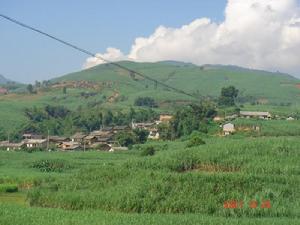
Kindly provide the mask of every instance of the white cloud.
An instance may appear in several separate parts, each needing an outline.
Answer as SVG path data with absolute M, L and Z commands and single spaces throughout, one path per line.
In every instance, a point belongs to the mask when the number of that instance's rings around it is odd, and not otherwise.
M 102 56 L 110 60 L 116 60 L 129 58 L 136 61 L 146 61 L 175 60 L 195 63 L 199 65 L 206 64 L 230 64 L 260 69 L 273 70 L 278 70 L 300 75 L 300 62 L 299 58 L 300 50 L 300 10 L 296 0 L 228 0 L 227 6 L 225 12 L 225 20 L 221 23 L 215 23 L 207 18 L 201 18 L 179 28 L 170 28 L 162 26 L 158 27 L 152 35 L 148 37 L 140 37 L 136 39 L 128 56 L 124 56 L 121 52 L 115 49 Z M 89 59 L 89 65 L 93 65 L 93 59 Z
M 127 57 L 118 49 L 109 47 L 106 51 L 108 51 L 107 52 L 103 54 L 98 53 L 97 52 L 96 57 L 89 57 L 86 61 L 83 66 L 84 69 L 90 68 L 97 65 L 105 63 L 106 62 L 101 59 L 104 59 L 110 61 L 119 61 L 127 59 Z

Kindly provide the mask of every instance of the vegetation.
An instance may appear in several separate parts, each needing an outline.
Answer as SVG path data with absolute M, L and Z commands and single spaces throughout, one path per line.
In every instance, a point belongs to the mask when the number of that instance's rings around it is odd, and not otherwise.
M 158 107 L 157 106 L 157 105 L 154 99 L 149 97 L 138 97 L 135 101 L 134 105 L 137 106 L 146 106 L 152 108 Z
M 131 109 L 127 112 L 119 111 L 112 112 L 111 110 L 102 110 L 97 108 L 87 109 L 79 109 L 72 111 L 63 106 L 53 106 L 47 105 L 44 107 L 40 107 L 26 108 L 24 113 L 29 122 L 20 127 L 19 130 L 14 131 L 15 135 L 11 134 L 11 139 L 17 139 L 19 134 L 23 132 L 29 132 L 45 134 L 48 132 L 53 135 L 71 135 L 77 131 L 88 132 L 92 130 L 98 130 L 102 126 L 125 125 L 129 125 L 132 120 L 139 122 L 157 119 L 157 113 L 150 109 L 141 109 L 137 110 Z M 135 131 L 140 143 L 145 142 L 145 136 L 148 135 L 145 131 Z
M 230 87 L 226 87 L 222 88 L 221 92 L 221 96 L 219 98 L 218 102 L 220 106 L 234 106 L 235 104 L 235 100 L 238 96 L 239 90 L 237 89 L 233 86 L 228 86 Z
M 144 149 L 143 150 L 141 153 L 141 156 L 153 156 L 154 155 L 156 150 L 155 150 L 154 146 L 148 146 Z
M 1 184 L 0 182 L 0 193 L 7 192 L 5 193 L 10 193 L 17 192 L 18 190 L 18 186 L 15 184 Z
M 202 140 L 202 138 L 197 135 L 193 135 L 188 142 L 186 146 L 187 148 L 196 147 L 194 146 L 204 145 L 205 143 L 206 142 Z
M 9 135 L 10 140 L 21 138 L 16 133 L 28 131 L 44 134 L 48 132 L 52 135 L 69 135 L 78 131 L 87 132 L 98 129 L 102 126 L 129 125 L 132 121 L 146 122 L 158 119 L 158 112 L 174 111 L 174 117 L 170 122 L 159 125 L 160 141 L 147 141 L 148 132 L 140 129 L 118 133 L 117 140 L 122 146 L 129 146 L 129 151 L 104 152 L 88 150 L 84 152 L 43 152 L 38 149 L 29 152 L 23 151 L 0 151 L 0 224 L 46 224 L 163 224 L 299 224 L 299 200 L 300 172 L 299 167 L 300 125 L 299 121 L 273 120 L 237 119 L 233 121 L 237 129 L 234 135 L 223 137 L 217 135 L 220 130 L 219 125 L 212 120 L 215 115 L 229 115 L 235 113 L 239 107 L 244 109 L 270 111 L 283 117 L 290 116 L 296 118 L 299 113 L 299 98 L 298 80 L 287 75 L 220 66 L 207 66 L 199 67 L 189 64 L 164 62 L 158 63 L 141 63 L 121 62 L 127 66 L 147 74 L 157 79 L 201 98 L 201 103 L 190 97 L 169 90 L 132 74 L 112 68 L 110 64 L 101 65 L 78 73 L 74 73 L 51 81 L 37 82 L 32 88 L 33 95 L 16 93 L 0 96 L 0 138 L 5 141 Z M 235 208 L 226 207 L 227 202 L 238 202 Z M 265 201 L 270 201 L 270 207 L 261 207 Z M 257 202 L 257 207 L 253 207 L 252 201 Z
M 66 161 L 59 159 L 44 159 L 46 160 L 41 160 L 37 161 L 32 164 L 32 167 L 38 169 L 42 172 L 63 172 L 67 169 L 70 169 L 71 167 Z
M 206 133 L 208 132 L 208 128 L 209 120 L 213 118 L 216 114 L 216 111 L 214 106 L 210 103 L 203 103 L 201 104 L 192 104 L 187 107 L 180 109 L 175 113 L 174 118 L 171 122 L 170 127 L 168 127 L 172 130 L 168 133 L 170 133 L 172 138 L 178 138 L 182 136 L 190 135 L 193 131 L 200 131 Z M 164 134 L 164 136 L 168 136 L 166 135 Z

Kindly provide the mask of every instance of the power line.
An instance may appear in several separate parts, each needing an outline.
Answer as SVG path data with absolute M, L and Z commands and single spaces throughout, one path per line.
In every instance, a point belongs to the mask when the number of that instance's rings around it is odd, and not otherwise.
M 190 97 L 196 98 L 195 96 L 182 90 L 169 85 L 150 77 L 149 76 L 137 71 L 131 69 L 125 66 L 118 64 L 120 63 L 113 62 L 102 57 L 96 54 L 84 49 L 77 46 L 69 42 L 65 41 L 50 34 L 23 23 L 17 20 L 7 16 L 0 14 L 0 18 L 1 17 L 20 26 L 38 33 L 63 44 L 83 53 L 96 58 L 100 59 L 105 62 L 115 66 L 124 70 L 130 73 L 131 74 L 135 74 L 140 76 L 155 83 L 155 85 L 159 84 L 178 93 L 180 93 L 186 95 Z

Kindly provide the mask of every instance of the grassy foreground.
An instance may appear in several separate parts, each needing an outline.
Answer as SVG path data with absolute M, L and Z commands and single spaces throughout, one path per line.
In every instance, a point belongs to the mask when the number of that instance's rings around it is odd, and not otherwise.
M 60 209 L 25 208 L 25 207 L 8 204 L 4 204 L 0 203 L 0 225 L 9 225 L 11 224 L 18 225 L 86 225 L 90 224 L 97 225 L 144 225 L 183 225 L 181 224 L 190 225 L 213 225 L 217 224 L 230 225 L 281 225 L 285 224 L 294 225 L 299 224 L 300 220 L 298 219 L 282 218 L 232 218 L 217 217 L 197 214 L 181 214 L 177 215 L 167 214 L 128 214 L 111 212 L 93 211 L 67 211 Z
M 15 224 L 29 225 L 40 224 L 48 225 L 66 224 L 209 224 L 300 224 L 300 192 L 299 149 L 300 143 L 299 136 L 289 137 L 237 137 L 224 138 L 210 137 L 204 139 L 207 144 L 190 148 L 186 148 L 187 141 L 163 142 L 151 142 L 145 145 L 137 146 L 131 151 L 111 153 L 101 152 L 36 152 L 32 153 L 0 151 L 0 184 L 3 190 L 0 194 L 0 224 L 6 225 Z M 271 209 L 258 207 L 254 209 L 250 208 L 248 204 L 250 200 L 256 200 L 260 203 L 263 198 L 271 201 Z M 244 207 L 235 209 L 225 209 L 222 204 L 229 200 L 244 201 Z M 156 151 L 154 156 L 142 156 L 141 153 L 147 145 L 153 146 Z M 12 193 L 4 193 L 8 190 L 17 192 Z M 19 189 L 14 189 L 15 184 Z

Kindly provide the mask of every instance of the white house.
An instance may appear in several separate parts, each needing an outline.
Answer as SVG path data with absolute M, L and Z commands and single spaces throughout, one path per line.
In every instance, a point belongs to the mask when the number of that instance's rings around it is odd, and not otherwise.
M 223 131 L 224 135 L 230 135 L 230 134 L 235 132 L 235 128 L 234 124 L 230 123 L 226 123 L 228 124 L 224 124 L 223 127 Z
M 47 145 L 47 140 L 45 139 L 28 139 L 24 141 L 25 146 L 28 148 L 45 148 Z
M 292 117 L 289 117 L 285 120 L 290 121 L 294 121 L 296 119 Z
M 263 112 L 247 111 L 240 111 L 240 116 L 246 118 L 255 118 L 266 119 L 270 119 L 272 117 L 270 113 L 268 112 Z

